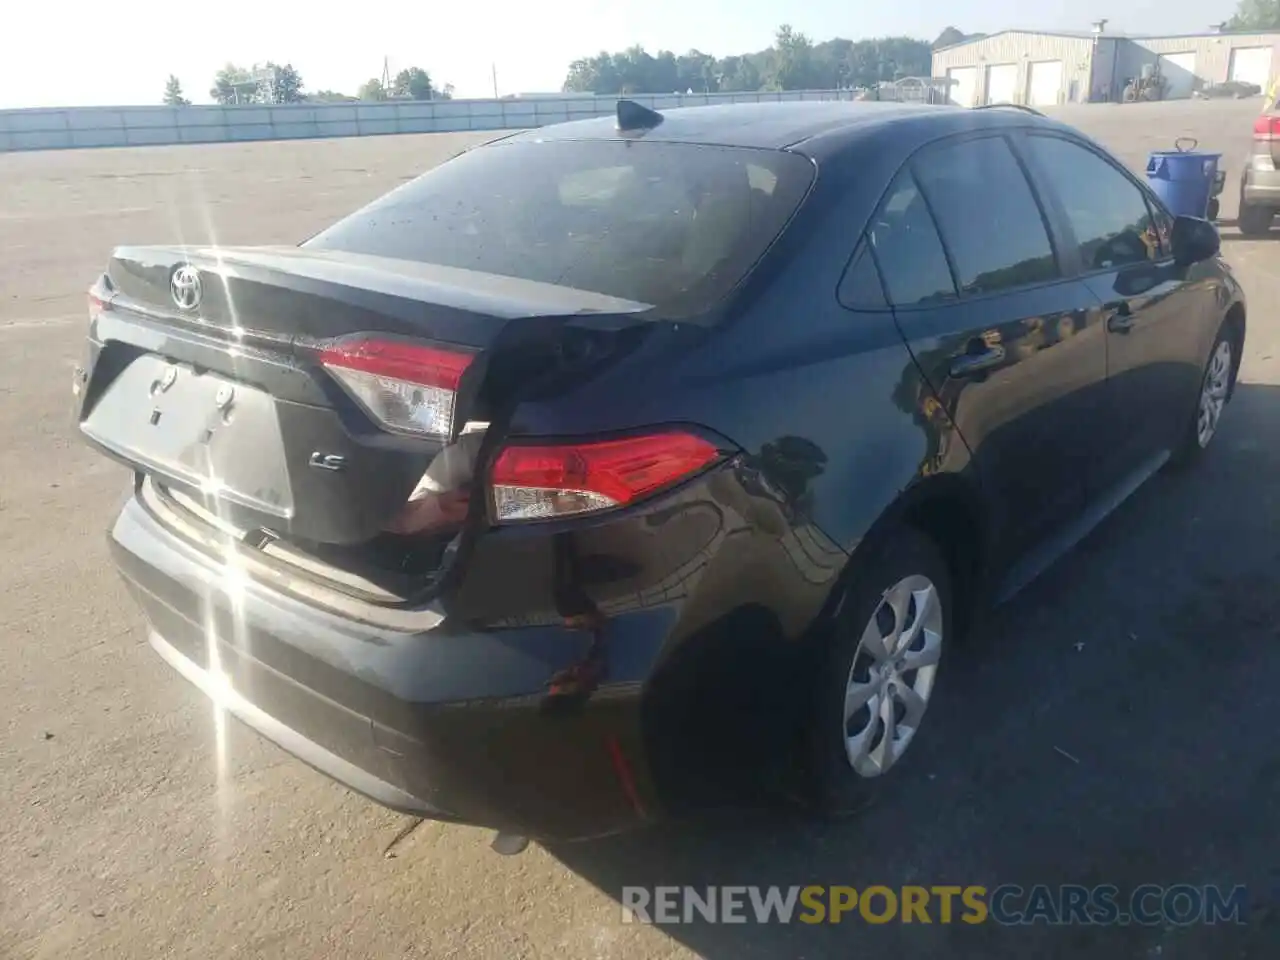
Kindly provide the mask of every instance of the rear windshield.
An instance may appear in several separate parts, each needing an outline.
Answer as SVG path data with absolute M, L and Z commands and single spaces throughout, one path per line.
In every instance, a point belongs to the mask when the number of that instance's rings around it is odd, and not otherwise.
M 815 169 L 806 158 L 781 151 L 637 141 L 554 141 L 500 143 L 467 152 L 402 186 L 312 238 L 304 246 L 424 262 L 573 287 L 649 304 L 665 315 L 690 315 L 710 308 L 744 277 L 784 226 L 811 185 Z

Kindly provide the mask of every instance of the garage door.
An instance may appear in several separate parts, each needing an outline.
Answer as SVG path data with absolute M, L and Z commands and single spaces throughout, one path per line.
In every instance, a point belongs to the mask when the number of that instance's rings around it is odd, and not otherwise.
M 985 103 L 990 104 L 1015 102 L 1017 90 L 1018 64 L 989 65 L 986 69 L 986 96 Z
M 1233 49 L 1230 58 L 1229 79 L 1233 81 L 1255 84 L 1265 92 L 1268 88 L 1271 70 L 1272 56 L 1272 47 L 1254 47 Z
M 1028 104 L 1035 106 L 1057 105 L 1060 101 L 1063 83 L 1063 61 L 1057 60 L 1030 63 L 1028 75 Z
M 947 72 L 948 78 L 954 82 L 949 91 L 952 101 L 961 106 L 970 107 L 974 106 L 976 102 L 977 82 L 977 67 L 964 67 L 962 68 L 950 68 Z
M 1196 57 L 1194 52 L 1180 53 L 1165 55 L 1160 58 L 1161 71 L 1168 84 L 1165 94 L 1166 99 L 1177 99 L 1190 97 L 1194 88 Z

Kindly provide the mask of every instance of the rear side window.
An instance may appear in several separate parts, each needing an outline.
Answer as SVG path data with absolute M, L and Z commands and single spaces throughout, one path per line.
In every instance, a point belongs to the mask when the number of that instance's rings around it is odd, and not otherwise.
M 1034 135 L 1026 139 L 1029 153 L 1059 198 L 1078 244 L 1083 270 L 1109 269 L 1158 259 L 1162 254 L 1161 229 L 1152 216 L 1145 196 L 1139 188 L 1109 162 L 1092 151 L 1063 138 Z
M 927 203 L 909 171 L 903 171 L 895 180 L 867 230 L 867 240 L 880 270 L 889 299 L 896 308 L 907 308 L 956 299 L 956 290 L 944 250 Z M 848 306 L 858 308 L 857 292 L 850 281 L 857 279 L 852 266 L 841 289 L 841 300 Z M 868 280 L 861 280 L 860 290 L 873 290 Z M 869 258 L 864 257 L 864 267 L 869 266 Z M 874 308 L 863 303 L 864 310 Z
M 889 305 L 885 297 L 884 289 L 868 242 L 862 242 L 859 246 L 841 282 L 838 294 L 840 302 L 851 309 L 867 311 L 886 310 Z
M 429 171 L 312 238 L 305 246 L 429 263 L 578 288 L 652 305 L 665 315 L 689 315 L 707 310 L 744 278 L 786 224 L 811 185 L 815 170 L 809 159 L 787 152 L 652 141 L 518 141 L 477 148 Z
M 1054 280 L 1060 275 L 1042 215 L 1027 179 L 1006 141 L 1000 137 L 991 137 L 927 148 L 913 162 L 916 177 L 938 221 L 938 228 L 950 254 L 962 294 L 979 295 Z

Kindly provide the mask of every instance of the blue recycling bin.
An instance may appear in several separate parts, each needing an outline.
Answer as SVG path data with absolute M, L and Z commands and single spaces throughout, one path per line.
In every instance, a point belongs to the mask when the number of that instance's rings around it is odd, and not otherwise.
M 1184 140 L 1178 140 L 1173 151 L 1158 151 L 1150 154 L 1146 173 L 1150 185 L 1174 216 L 1206 217 L 1213 188 L 1218 172 L 1218 164 L 1222 154 L 1195 151 L 1196 142 L 1192 139 L 1188 148 L 1183 147 Z

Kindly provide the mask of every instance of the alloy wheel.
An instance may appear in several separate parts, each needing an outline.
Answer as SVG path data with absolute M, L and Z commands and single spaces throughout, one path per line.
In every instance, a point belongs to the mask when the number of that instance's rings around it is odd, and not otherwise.
M 858 775 L 869 778 L 884 774 L 902 757 L 916 734 L 931 697 L 942 648 L 944 620 L 941 597 L 935 584 L 924 575 L 905 576 L 886 591 L 864 630 L 847 679 L 844 709 L 844 742 L 849 764 Z
M 1197 420 L 1197 440 L 1201 448 L 1206 448 L 1215 434 L 1229 390 L 1232 365 L 1232 347 L 1229 340 L 1224 339 L 1218 343 L 1207 366 L 1202 385 Z

